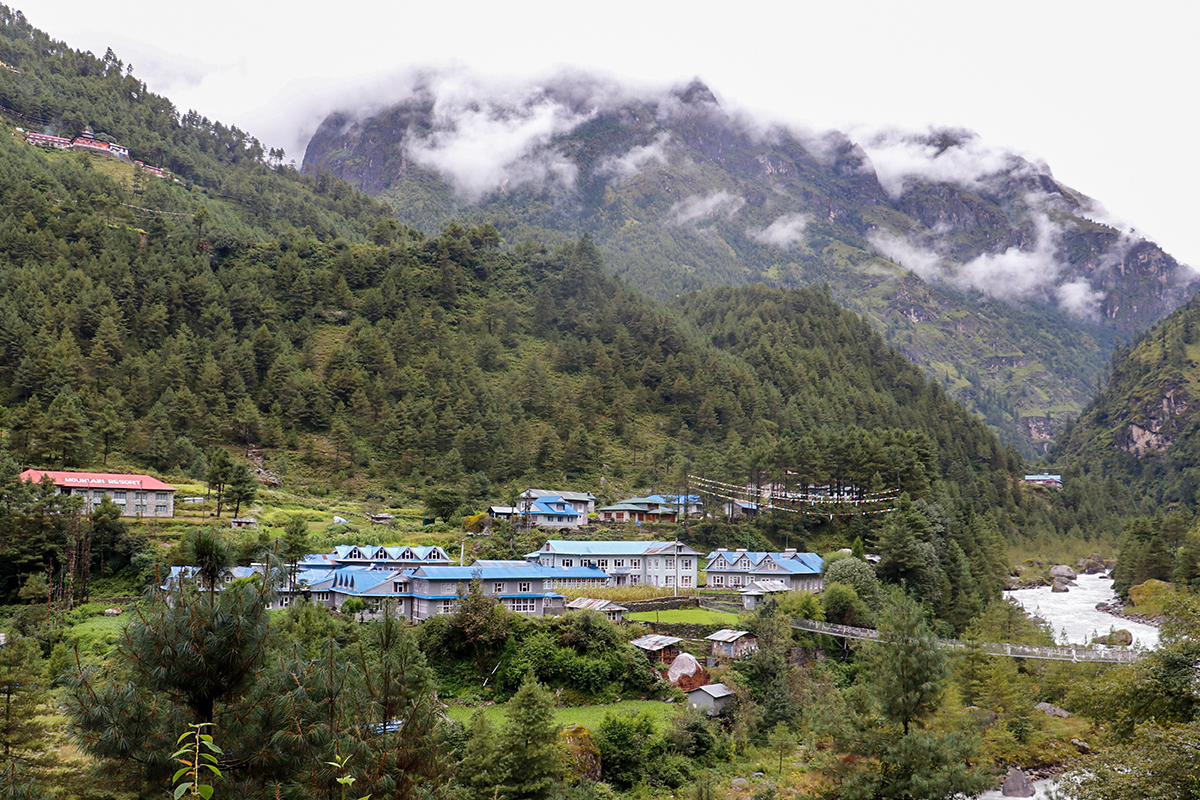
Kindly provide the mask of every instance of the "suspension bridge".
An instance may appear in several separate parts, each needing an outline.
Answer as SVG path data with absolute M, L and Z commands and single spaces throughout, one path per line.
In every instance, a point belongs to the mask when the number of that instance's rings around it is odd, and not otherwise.
M 1145 655 L 1145 651 L 1099 647 L 1073 646 L 1041 646 L 1004 643 L 979 642 L 938 638 L 939 645 L 947 649 L 972 651 L 994 656 L 1046 660 L 1070 661 L 1077 663 L 1133 663 Z M 879 641 L 883 638 L 878 630 L 822 622 L 797 618 L 791 618 L 791 628 L 845 639 Z M 731 612 L 736 608 L 728 604 L 701 601 L 701 606 L 713 610 Z M 737 608 L 734 613 L 740 613 L 745 609 Z

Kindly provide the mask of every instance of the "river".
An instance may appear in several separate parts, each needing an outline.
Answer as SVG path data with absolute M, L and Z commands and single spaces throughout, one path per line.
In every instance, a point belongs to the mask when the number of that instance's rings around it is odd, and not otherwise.
M 1107 634 L 1111 629 L 1126 629 L 1132 634 L 1135 645 L 1147 648 L 1157 647 L 1160 633 L 1154 626 L 1127 620 L 1096 610 L 1096 603 L 1110 602 L 1115 598 L 1111 581 L 1098 575 L 1080 575 L 1066 593 L 1053 593 L 1049 586 L 1005 592 L 1004 596 L 1014 599 L 1031 615 L 1041 617 L 1048 622 L 1058 644 L 1088 644 L 1094 636 Z

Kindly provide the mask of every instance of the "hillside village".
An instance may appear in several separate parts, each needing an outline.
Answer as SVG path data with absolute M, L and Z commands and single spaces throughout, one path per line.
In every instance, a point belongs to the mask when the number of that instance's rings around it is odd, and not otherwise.
M 1181 307 L 1196 277 L 1155 245 L 1091 219 L 1089 200 L 1019 157 L 979 186 L 924 176 L 895 195 L 855 141 L 748 132 L 700 82 L 591 109 L 586 80 L 534 92 L 534 104 L 568 102 L 578 120 L 530 156 L 562 165 L 571 186 L 505 185 L 475 204 L 391 137 L 441 131 L 433 93 L 358 122 L 330 115 L 301 170 L 250 134 L 156 95 L 116 54 L 75 51 L 2 4 L 0 11 L 0 257 L 0 794 L 26 800 L 147 800 L 154 797 L 433 800 L 957 800 L 999 785 L 1026 797 L 1029 776 L 1055 774 L 1078 800 L 1192 799 L 1199 778 L 1200 710 L 1194 694 L 1200 624 L 1200 474 L 1192 418 L 1200 302 Z M 950 281 L 954 267 L 1043 254 L 1043 243 L 1064 268 L 1017 304 Z M 1104 623 L 1075 642 L 1008 596 L 1011 587 L 1041 587 L 1050 603 L 1104 594 Z M 887 230 L 954 262 L 932 283 L 902 266 L 877 236 Z M 928 132 L 909 144 L 972 159 L 970 134 Z M 1057 288 L 1097 293 L 1101 319 L 1073 318 Z M 1134 623 L 1162 627 L 1156 650 L 1131 646 Z M 1140 337 L 1105 362 L 1117 333 Z M 483 101 L 502 116 L 535 108 Z M 1067 449 L 1046 451 L 1060 429 Z

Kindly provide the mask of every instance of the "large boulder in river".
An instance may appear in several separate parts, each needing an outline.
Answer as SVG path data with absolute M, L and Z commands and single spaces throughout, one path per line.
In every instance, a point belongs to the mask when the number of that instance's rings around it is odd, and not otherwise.
M 1033 797 L 1036 791 L 1028 777 L 1022 770 L 1015 766 L 1010 766 L 1001 788 L 1002 795 L 1006 797 Z
M 1103 573 L 1112 569 L 1116 562 L 1111 559 L 1105 559 L 1097 553 L 1093 553 L 1090 555 L 1080 559 L 1077 563 L 1077 571 L 1083 574 L 1096 574 Z
M 1051 576 L 1055 578 L 1064 578 L 1069 580 L 1073 580 L 1077 578 L 1077 573 L 1070 567 L 1066 565 L 1053 565 L 1049 571 Z
M 1069 584 L 1067 580 L 1062 578 L 1056 578 L 1051 587 L 1051 591 L 1054 593 L 1065 593 L 1069 592 Z
M 1130 631 L 1122 629 L 1112 631 L 1106 635 L 1094 637 L 1091 642 L 1094 644 L 1100 644 L 1108 646 L 1131 646 L 1133 643 L 1133 637 Z

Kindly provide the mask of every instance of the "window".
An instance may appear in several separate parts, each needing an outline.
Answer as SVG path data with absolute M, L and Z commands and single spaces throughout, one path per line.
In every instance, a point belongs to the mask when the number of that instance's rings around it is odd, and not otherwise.
M 667 575 L 665 578 L 665 585 L 669 586 L 674 584 L 674 575 Z
M 573 567 L 573 559 L 563 559 L 561 565 L 564 567 Z
M 134 493 L 134 500 L 145 500 L 147 493 L 138 491 Z
M 630 576 L 630 585 L 640 584 L 640 575 L 634 574 Z
M 675 565 L 675 559 L 670 557 L 665 559 L 665 568 L 669 569 L 673 569 Z
M 530 582 L 519 582 L 518 587 L 518 592 L 522 593 L 526 593 L 530 592 L 531 588 Z
M 681 568 L 689 571 L 692 567 L 692 562 L 690 558 L 688 559 L 681 559 Z
M 166 502 L 168 499 L 168 493 L 161 491 L 156 493 L 156 501 L 161 502 Z
M 634 569 L 640 569 L 641 565 L 641 559 L 630 559 L 630 567 Z
M 494 585 L 493 593 L 497 595 L 504 593 L 504 582 L 495 582 Z
M 624 559 L 615 559 L 613 563 L 614 568 L 624 568 Z
M 126 497 L 126 492 L 122 490 L 123 491 L 114 491 L 113 496 L 115 502 L 124 504 Z
M 599 568 L 603 569 L 607 569 L 609 563 L 608 559 L 599 559 L 598 564 Z
M 536 612 L 536 600 L 533 598 L 519 598 L 506 601 L 506 604 L 511 611 L 519 613 L 532 613 Z
M 141 504 L 143 505 L 135 505 L 134 509 L 135 513 L 140 515 L 146 513 L 147 509 L 147 505 Z
M 690 575 L 684 575 L 681 579 L 681 584 L 686 587 L 690 587 L 692 584 L 692 579 Z
M 154 512 L 159 515 L 165 515 L 167 512 L 167 505 L 163 504 L 159 504 L 155 506 L 156 511 Z
M 712 584 L 715 587 L 720 587 L 724 585 L 724 575 L 710 575 Z
M 453 613 L 454 609 L 455 601 L 453 600 L 443 600 L 441 604 L 441 613 L 446 614 Z

